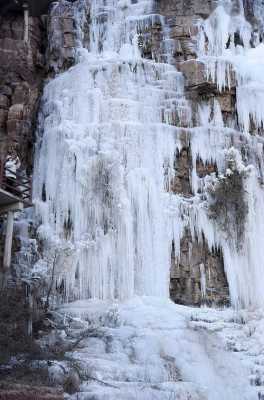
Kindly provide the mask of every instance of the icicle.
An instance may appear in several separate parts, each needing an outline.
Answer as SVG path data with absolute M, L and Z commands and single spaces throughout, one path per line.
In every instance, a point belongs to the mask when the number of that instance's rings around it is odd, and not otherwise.
M 230 89 L 235 83 L 233 78 L 235 77 L 238 85 L 237 92 L 237 107 L 239 123 L 241 130 L 246 134 L 250 131 L 251 120 L 257 129 L 263 128 L 264 114 L 264 85 L 263 72 L 264 44 L 255 42 L 256 48 L 251 48 L 252 28 L 245 18 L 242 2 L 240 5 L 240 12 L 237 14 L 232 14 L 232 9 L 229 4 L 224 4 L 219 1 L 219 5 L 208 19 L 200 25 L 200 31 L 198 43 L 199 56 L 207 66 L 207 78 L 215 83 L 221 92 L 226 88 Z
M 94 1 L 91 10 L 91 51 L 81 49 L 79 64 L 49 83 L 45 88 L 40 129 L 45 134 L 38 140 L 35 170 L 35 200 L 42 223 L 38 233 L 57 248 L 67 249 L 58 264 L 56 273 L 59 281 L 65 280 L 65 292 L 68 299 L 93 297 L 107 299 L 131 297 L 136 294 L 168 296 L 168 283 L 171 258 L 171 244 L 177 234 L 177 250 L 180 235 L 170 226 L 170 197 L 166 190 L 165 164 L 168 171 L 172 171 L 177 140 L 175 124 L 190 113 L 187 102 L 183 96 L 183 77 L 172 66 L 142 59 L 138 47 L 138 36 L 131 22 L 133 18 L 139 25 L 160 22 L 157 16 L 151 15 L 143 20 L 141 14 L 151 10 L 151 1 L 125 5 L 115 1 Z M 78 268 L 78 283 L 75 274 Z
M 209 249 L 221 248 L 233 305 L 257 306 L 263 303 L 261 294 L 262 270 L 262 241 L 264 230 L 260 221 L 263 208 L 263 189 L 258 186 L 258 175 L 263 175 L 261 160 L 256 168 L 247 166 L 233 145 L 241 146 L 241 134 L 225 126 L 218 100 L 210 101 L 198 105 L 198 127 L 192 127 L 190 107 L 184 96 L 184 83 L 182 75 L 170 64 L 171 43 L 162 18 L 152 13 L 152 1 L 138 1 L 97 0 L 91 3 L 90 43 L 89 49 L 78 49 L 78 64 L 49 83 L 45 86 L 36 152 L 34 186 L 34 194 L 37 216 L 40 223 L 38 234 L 44 244 L 45 262 L 49 264 L 49 254 L 51 250 L 59 253 L 56 269 L 56 279 L 67 300 L 88 298 L 119 299 L 140 295 L 168 296 L 172 248 L 177 259 L 180 255 L 180 241 L 188 227 L 194 240 L 201 242 L 206 239 Z M 236 72 L 238 114 L 241 131 L 247 134 L 252 120 L 258 129 L 263 123 L 263 79 L 262 66 L 263 45 L 259 44 L 255 49 L 250 48 L 249 41 L 251 29 L 241 10 L 233 15 L 231 2 L 221 2 L 209 19 L 201 24 L 199 57 L 207 64 L 208 77 L 217 84 L 220 91 L 235 84 L 232 71 Z M 244 247 L 238 251 L 234 230 L 228 235 L 209 214 L 208 188 L 219 180 L 224 182 L 232 176 L 233 172 L 228 165 L 228 160 L 235 163 L 238 173 L 243 175 L 243 199 L 249 208 L 245 220 Z M 183 132 L 188 136 L 192 161 L 191 185 L 193 198 L 186 198 L 169 192 L 175 172 L 175 153 L 182 148 L 181 137 Z M 168 62 L 159 63 L 142 58 L 138 46 L 138 35 L 156 24 L 163 26 L 164 44 L 162 57 Z M 196 168 L 198 161 L 216 166 L 216 171 L 205 177 L 199 177 Z M 79 24 L 84 24 L 80 1 L 78 6 Z M 262 159 L 263 146 L 258 145 L 258 160 Z M 253 147 L 257 144 L 244 136 L 247 145 Z M 239 35 L 241 44 L 235 43 L 235 34 Z

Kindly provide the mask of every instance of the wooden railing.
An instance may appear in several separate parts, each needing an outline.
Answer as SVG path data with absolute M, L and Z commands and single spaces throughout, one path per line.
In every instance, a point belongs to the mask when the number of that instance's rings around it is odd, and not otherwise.
M 0 188 L 8 192 L 22 200 L 24 202 L 30 203 L 32 198 L 32 185 L 31 178 L 25 177 L 22 173 L 18 172 L 14 172 L 8 168 L 4 167 L 1 172 L 0 184 Z M 10 176 L 6 176 L 6 174 L 9 175 Z

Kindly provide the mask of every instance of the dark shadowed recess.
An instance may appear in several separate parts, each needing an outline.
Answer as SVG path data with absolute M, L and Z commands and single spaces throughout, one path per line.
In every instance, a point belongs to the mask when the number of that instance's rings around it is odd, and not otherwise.
M 22 12 L 23 8 L 23 4 L 28 4 L 29 10 L 31 16 L 39 16 L 45 14 L 47 14 L 49 6 L 55 0 L 0 0 L 0 15 L 5 15 L 9 13 L 18 13 Z

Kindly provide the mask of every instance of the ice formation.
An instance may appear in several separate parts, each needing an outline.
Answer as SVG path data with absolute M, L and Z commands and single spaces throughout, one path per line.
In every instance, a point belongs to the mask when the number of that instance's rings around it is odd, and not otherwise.
M 263 265 L 261 259 L 263 230 L 262 217 L 263 190 L 262 185 L 262 164 L 261 160 L 263 156 L 263 140 L 258 134 L 263 127 L 264 115 L 264 106 L 263 56 L 264 47 L 244 15 L 243 3 L 239 1 L 239 10 L 233 10 L 234 2 L 230 1 L 219 1 L 215 10 L 208 19 L 201 23 L 198 44 L 198 52 L 200 61 L 206 64 L 208 80 L 216 84 L 220 91 L 236 86 L 236 109 L 238 117 L 238 125 L 235 121 L 227 126 L 221 119 L 221 112 L 215 101 L 213 110 L 214 120 L 210 119 L 210 111 L 207 106 L 200 108 L 201 128 L 195 128 L 191 144 L 194 161 L 199 156 L 204 163 L 213 161 L 217 164 L 218 170 L 227 177 L 231 173 L 225 164 L 227 159 L 231 157 L 236 164 L 236 168 L 243 177 L 243 197 L 248 206 L 242 248 L 238 250 L 236 244 L 237 236 L 234 243 L 225 226 L 225 233 L 211 224 L 201 210 L 195 209 L 194 227 L 200 226 L 207 239 L 212 246 L 218 242 L 223 250 L 224 261 L 233 304 L 248 306 L 263 306 L 262 289 L 262 273 Z M 246 136 L 242 140 L 245 146 L 249 148 L 249 154 L 242 160 L 239 150 L 241 151 L 240 133 Z M 194 165 L 193 175 L 194 191 L 197 192 L 198 183 Z M 253 129 L 256 136 L 249 136 Z M 209 139 L 210 146 L 205 146 Z
M 200 30 L 198 48 L 199 59 L 207 66 L 208 79 L 216 83 L 220 91 L 234 84 L 234 70 L 237 83 L 237 99 L 238 127 L 234 120 L 228 127 L 224 122 L 218 101 L 199 104 L 199 125 L 193 128 L 190 107 L 184 96 L 184 83 L 182 74 L 171 64 L 171 43 L 168 30 L 162 17 L 153 13 L 153 1 L 138 1 L 99 0 L 91 2 L 90 48 L 80 47 L 77 51 L 78 64 L 46 85 L 43 99 L 38 132 L 34 181 L 36 210 L 40 222 L 39 239 L 43 241 L 47 260 L 52 251 L 57 254 L 56 276 L 57 286 L 62 288 L 67 300 L 90 298 L 111 299 L 122 299 L 140 295 L 168 297 L 172 246 L 178 257 L 180 250 L 180 241 L 186 226 L 199 241 L 205 238 L 210 248 L 222 248 L 232 303 L 236 306 L 262 306 L 263 248 L 264 226 L 262 222 L 263 190 L 259 183 L 263 170 L 263 140 L 258 136 L 249 136 L 251 125 L 257 130 L 264 126 L 264 83 L 262 70 L 264 57 L 264 45 L 255 39 L 253 49 L 251 25 L 245 20 L 242 3 L 239 12 L 234 12 L 230 1 L 220 2 L 210 18 L 199 23 Z M 199 178 L 196 172 L 196 161 L 198 157 L 204 162 L 215 162 L 221 182 L 225 184 L 227 178 L 236 172 L 242 177 L 243 199 L 246 208 L 242 242 L 241 246 L 231 217 L 228 231 L 208 215 L 208 190 L 220 180 L 216 177 Z M 189 138 L 193 163 L 191 180 L 193 196 L 190 200 L 170 192 L 170 186 L 174 173 L 175 154 L 182 146 L 181 137 L 183 133 Z M 139 34 L 158 21 L 164 28 L 164 53 L 159 60 L 143 59 L 138 44 Z M 77 16 L 81 33 L 82 13 L 87 4 L 84 0 L 79 0 Z M 240 148 L 245 143 L 251 155 L 248 160 L 241 159 Z M 234 171 L 228 167 L 230 163 L 234 166 Z
M 72 400 L 86 400 L 91 398 L 103 400 L 224 400 L 256 400 L 262 388 L 250 387 L 248 375 L 252 372 L 251 379 L 257 379 L 258 362 L 262 362 L 263 356 L 254 357 L 254 351 L 259 351 L 263 339 L 259 336 L 263 322 L 258 321 L 258 316 L 254 316 L 253 321 L 247 326 L 240 324 L 244 315 L 238 315 L 231 309 L 220 311 L 206 309 L 195 309 L 177 305 L 165 299 L 145 297 L 130 300 L 119 305 L 95 300 L 78 301 L 64 306 L 60 311 L 73 318 L 69 331 L 76 332 L 74 325 L 86 329 L 93 325 L 100 333 L 95 337 L 84 338 L 80 347 L 67 355 L 73 359 L 85 378 L 79 394 L 68 397 Z M 253 329 L 256 325 L 257 330 L 250 340 L 251 350 L 246 347 L 247 329 Z M 238 352 L 229 352 L 231 346 L 236 347 Z
M 166 189 L 172 175 L 174 156 L 177 145 L 177 131 L 172 122 L 187 114 L 188 106 L 183 94 L 183 77 L 172 65 L 141 59 L 137 43 L 137 30 L 149 25 L 159 17 L 151 14 L 151 1 L 126 5 L 117 1 L 105 3 L 92 1 L 91 49 L 80 49 L 79 54 L 80 61 L 77 65 L 48 84 L 45 89 L 42 113 L 42 129 L 44 134 L 39 140 L 35 171 L 35 198 L 42 224 L 39 231 L 50 240 L 68 242 L 70 256 L 63 258 L 61 279 L 65 279 L 67 294 L 72 297 L 122 298 L 140 294 L 167 296 L 171 247 L 173 233 L 169 216 L 170 196 Z M 100 16 L 103 11 L 107 13 L 107 21 L 104 25 L 100 23 Z
M 250 322 L 243 320 L 247 313 L 235 309 L 263 307 L 264 236 L 263 139 L 259 134 L 264 123 L 264 92 L 263 63 L 264 47 L 245 18 L 242 4 L 235 10 L 232 1 L 220 1 L 210 17 L 197 23 L 199 32 L 197 44 L 198 60 L 205 64 L 208 81 L 224 92 L 226 88 L 236 88 L 236 103 L 238 119 L 224 120 L 218 99 L 199 102 L 195 119 L 184 93 L 184 77 L 172 64 L 173 45 L 165 19 L 154 12 L 153 0 L 78 0 L 75 4 L 80 45 L 76 52 L 76 65 L 49 82 L 45 87 L 38 126 L 34 182 L 34 198 L 38 223 L 38 241 L 42 242 L 43 256 L 34 269 L 46 273 L 55 262 L 56 288 L 66 302 L 60 309 L 66 320 L 71 315 L 70 340 L 91 325 L 99 326 L 100 336 L 85 339 L 77 350 L 69 354 L 85 376 L 80 393 L 68 397 L 72 399 L 198 400 L 246 400 L 263 399 L 261 390 L 249 386 L 248 375 L 261 386 L 263 373 L 262 338 L 263 315 L 258 310 Z M 172 251 L 179 257 L 181 240 L 187 228 L 194 240 L 206 241 L 209 249 L 221 249 L 234 310 L 190 309 L 169 302 L 169 279 Z M 182 137 L 190 146 L 192 169 L 190 178 L 192 195 L 188 197 L 174 193 L 171 188 L 175 173 L 176 154 L 184 146 Z M 143 58 L 139 45 L 140 35 L 156 24 L 160 24 L 164 32 L 159 54 L 152 54 L 152 59 Z M 224 220 L 220 211 L 213 214 L 222 186 L 232 196 L 232 184 L 238 184 L 240 197 L 229 201 L 241 210 L 238 215 L 228 208 Z M 90 43 L 87 48 L 82 45 L 82 25 L 86 6 L 91 3 Z M 216 172 L 201 178 L 197 171 L 197 159 L 216 166 Z M 202 262 L 199 266 L 202 297 L 207 294 L 205 266 Z
M 199 46 L 201 59 L 206 63 L 208 71 L 208 77 L 217 83 L 218 87 L 222 90 L 226 87 L 231 87 L 233 78 L 237 80 L 237 106 L 238 118 L 240 127 L 245 134 L 248 134 L 252 122 L 257 129 L 263 127 L 264 115 L 263 103 L 264 97 L 264 80 L 263 75 L 264 45 L 259 39 L 258 35 L 254 35 L 253 29 L 246 19 L 245 20 L 243 2 L 240 0 L 240 12 L 232 15 L 233 1 L 219 1 L 219 5 L 212 14 L 209 19 L 202 23 L 201 33 Z

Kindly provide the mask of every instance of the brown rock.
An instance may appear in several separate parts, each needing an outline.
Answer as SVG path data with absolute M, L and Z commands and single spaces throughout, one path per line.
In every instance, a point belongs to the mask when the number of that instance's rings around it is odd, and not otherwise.
M 12 141 L 14 140 L 16 141 L 19 137 L 22 131 L 24 125 L 23 122 L 25 121 L 13 119 L 7 121 L 7 133 L 9 137 Z
M 29 89 L 24 86 L 26 85 L 18 85 L 15 89 L 14 93 L 12 97 L 12 100 L 13 104 L 25 104 L 28 100 L 29 93 Z
M 217 5 L 217 0 L 180 0 L 182 1 L 176 0 L 159 0 L 159 5 L 161 13 L 165 15 L 171 16 L 175 15 L 179 16 L 190 17 L 196 16 L 197 17 L 207 18 Z
M 222 94 L 216 97 L 216 98 L 218 101 L 222 112 L 226 112 L 230 113 L 234 111 L 235 107 L 235 102 L 234 95 L 233 95 L 230 93 L 225 93 L 227 94 Z
M 23 119 L 23 115 L 24 105 L 22 104 L 13 104 L 9 110 L 8 115 L 8 120 L 21 120 Z
M 46 44 L 46 37 L 44 20 L 40 18 L 30 18 L 29 34 L 30 38 L 28 46 L 26 46 L 23 39 L 24 25 L 23 13 L 19 14 L 10 13 L 1 19 L 0 30 L 0 109 L 8 111 L 8 116 L 5 112 L 1 111 L 0 122 L 1 129 L 0 134 L 0 154 L 5 154 L 7 149 L 15 143 L 19 143 L 19 149 L 22 165 L 30 168 L 31 162 L 33 144 L 32 142 L 33 132 L 38 104 L 38 100 L 42 91 L 42 84 L 45 74 L 43 61 Z
M 179 37 L 186 37 L 191 38 L 189 37 L 194 36 L 198 33 L 196 23 L 195 25 L 196 19 L 196 18 L 192 16 L 177 16 L 174 22 L 171 20 L 170 24 L 172 25 L 171 30 L 171 36 L 176 38 Z
M 74 37 L 72 33 L 68 33 L 64 34 L 64 47 L 68 48 L 69 47 L 73 47 L 75 46 L 75 42 Z
M 196 169 L 197 175 L 201 178 L 202 178 L 213 173 L 217 173 L 217 168 L 216 164 L 210 163 L 206 163 L 205 165 L 201 159 L 197 159 L 196 162 Z
M 8 97 L 11 97 L 12 93 L 12 88 L 8 85 L 4 83 L 5 82 L 3 78 L 2 77 L 3 81 L 4 84 L 1 86 L 0 87 L 0 92 L 3 96 L 4 95 Z
M 74 22 L 72 18 L 64 18 L 63 21 L 63 29 L 64 33 L 73 33 L 74 31 Z
M 196 58 L 196 54 L 195 43 L 193 40 L 189 39 L 182 39 L 181 42 L 181 46 L 185 55 L 185 59 L 191 58 L 190 59 Z
M 4 109 L 8 109 L 9 105 L 9 102 L 8 97 L 2 94 L 0 94 L 0 108 Z
M 224 264 L 222 254 L 220 250 L 210 251 L 206 242 L 195 239 L 191 237 L 190 232 L 186 231 L 184 236 L 181 241 L 181 249 L 179 258 L 175 258 L 173 245 L 172 256 L 171 276 L 170 285 L 170 297 L 175 302 L 181 304 L 198 306 L 202 304 L 213 305 L 219 305 L 228 304 L 229 300 L 229 296 L 228 285 L 224 269 Z M 205 288 L 203 286 L 205 282 Z
M 7 119 L 8 113 L 6 110 L 2 109 L 0 109 L 0 126 L 1 128 L 5 127 Z
M 173 193 L 177 194 L 181 194 L 188 197 L 192 195 L 191 185 L 190 178 L 192 167 L 192 161 L 190 152 L 188 148 L 184 148 L 179 152 L 177 152 L 175 162 L 175 176 L 171 182 L 170 189 Z
M 193 89 L 197 90 L 199 94 L 207 93 L 219 93 L 216 83 L 212 82 L 212 81 L 207 72 L 206 65 L 202 62 L 195 59 L 191 59 L 186 61 L 178 63 L 178 68 L 183 74 L 186 80 L 186 85 L 187 89 Z M 234 74 L 234 70 L 231 74 L 230 90 L 234 89 L 236 85 L 235 72 Z
M 19 19 L 13 19 L 15 20 L 11 21 L 11 27 L 12 31 L 10 36 L 15 39 L 18 40 L 23 40 L 24 32 L 24 27 L 21 20 Z
M 199 1 L 199 0 L 194 2 L 195 6 L 195 14 L 203 17 L 206 18 L 209 16 L 212 11 L 212 1 Z
M 179 69 L 183 74 L 186 80 L 186 86 L 191 87 L 193 87 L 208 84 L 207 76 L 206 72 L 206 68 L 205 64 L 199 61 L 192 59 L 194 60 L 191 60 L 185 61 L 179 64 Z

